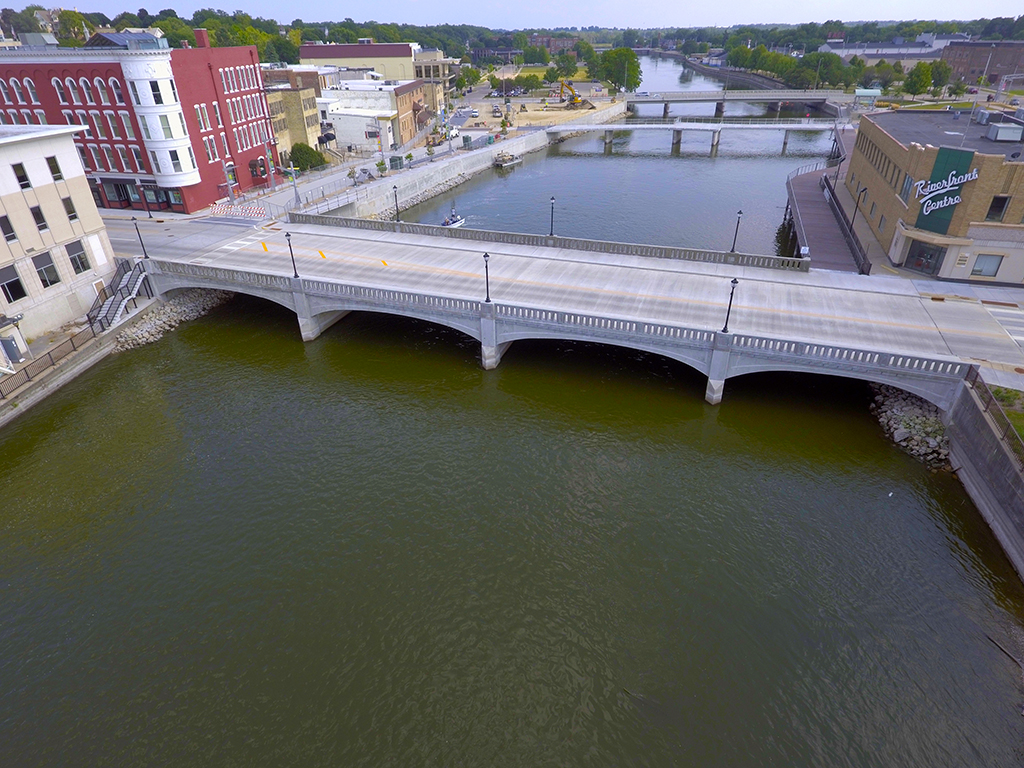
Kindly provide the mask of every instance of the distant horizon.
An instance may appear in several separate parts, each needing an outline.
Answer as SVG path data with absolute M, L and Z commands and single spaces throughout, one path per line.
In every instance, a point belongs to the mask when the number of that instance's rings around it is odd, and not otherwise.
M 388 5 L 389 19 L 380 19 L 380 5 L 362 0 L 346 5 L 343 18 L 330 18 L 330 6 L 323 6 L 323 17 L 309 5 L 296 17 L 291 10 L 286 15 L 291 18 L 280 18 L 281 5 L 267 0 L 251 0 L 244 12 L 254 17 L 270 19 L 287 26 L 297 17 L 306 23 L 339 22 L 351 17 L 357 24 L 371 23 L 424 26 L 469 25 L 510 32 L 528 29 L 564 29 L 594 27 L 609 29 L 670 29 L 703 27 L 768 26 L 795 26 L 839 19 L 844 24 L 855 25 L 873 22 L 885 26 L 908 21 L 966 22 L 984 18 L 1018 18 L 1005 12 L 1005 3 L 987 0 L 972 5 L 972 14 L 963 16 L 963 4 L 944 0 L 936 0 L 928 7 L 935 12 L 925 19 L 919 16 L 919 7 L 906 17 L 892 15 L 893 3 L 880 0 L 839 0 L 828 4 L 828 12 L 821 11 L 821 4 L 798 0 L 781 13 L 774 9 L 769 12 L 786 18 L 768 19 L 763 4 L 744 0 L 735 0 L 707 9 L 684 13 L 676 5 L 657 0 L 640 8 L 631 8 L 605 0 L 596 0 L 585 10 L 586 18 L 582 18 L 571 8 L 553 7 L 549 2 L 532 6 L 531 1 L 512 3 L 502 0 L 484 7 L 459 9 L 457 19 L 443 17 L 454 11 L 427 5 L 420 0 L 398 0 Z M 80 13 L 101 12 L 112 19 L 123 12 L 135 13 L 137 9 L 126 8 L 111 2 L 102 2 L 96 7 L 78 7 Z M 203 0 L 178 4 L 174 8 L 182 18 L 190 18 L 196 11 L 217 5 Z M 872 19 L 866 13 L 872 6 L 885 11 L 886 19 Z M 859 19 L 843 20 L 843 9 L 855 12 Z M 231 14 L 234 10 L 213 8 Z

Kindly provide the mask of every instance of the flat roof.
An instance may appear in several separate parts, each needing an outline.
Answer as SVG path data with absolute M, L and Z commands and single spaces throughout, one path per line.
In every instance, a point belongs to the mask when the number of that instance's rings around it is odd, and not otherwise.
M 902 110 L 873 113 L 865 116 L 905 147 L 913 143 L 938 147 L 962 148 L 989 155 L 1002 155 L 1007 161 L 1011 161 L 1010 154 L 1021 151 L 1021 142 L 996 142 L 985 137 L 989 127 L 971 121 L 971 110 L 961 110 L 958 119 L 956 110 Z M 1012 122 L 1007 115 L 997 112 L 993 115 L 993 122 Z
M 64 135 L 72 135 L 78 132 L 86 130 L 86 126 L 82 125 L 14 125 L 0 124 L 0 144 L 9 144 L 18 142 Z

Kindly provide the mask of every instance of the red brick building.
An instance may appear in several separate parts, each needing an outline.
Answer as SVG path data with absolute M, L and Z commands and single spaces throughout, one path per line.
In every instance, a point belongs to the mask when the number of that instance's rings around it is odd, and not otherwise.
M 195 212 L 229 195 L 228 177 L 234 194 L 267 183 L 268 154 L 276 158 L 256 46 L 211 48 L 206 30 L 196 30 L 196 48 L 169 49 L 165 41 L 144 33 L 95 34 L 83 48 L 27 47 L 0 50 L 0 123 L 81 124 L 89 128 L 74 138 L 98 207 Z

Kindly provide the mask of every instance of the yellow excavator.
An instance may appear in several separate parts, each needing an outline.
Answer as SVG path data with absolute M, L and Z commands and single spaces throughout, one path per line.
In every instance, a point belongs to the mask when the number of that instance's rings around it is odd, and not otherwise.
M 559 97 L 561 102 L 566 102 L 566 109 L 574 109 L 582 105 L 583 101 L 574 88 L 571 82 L 562 79 Z M 569 95 L 566 97 L 567 90 Z

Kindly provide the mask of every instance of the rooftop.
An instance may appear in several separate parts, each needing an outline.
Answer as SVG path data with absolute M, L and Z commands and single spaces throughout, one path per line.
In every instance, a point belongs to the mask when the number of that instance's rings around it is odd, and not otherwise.
M 86 126 L 80 125 L 69 126 L 65 125 L 14 125 L 0 124 L 0 145 L 11 144 L 24 141 L 29 141 L 40 138 L 46 138 L 63 135 L 72 135 L 80 131 L 86 130 Z
M 996 142 L 985 137 L 989 127 L 971 122 L 970 111 L 944 110 L 900 110 L 873 113 L 865 116 L 901 144 L 908 147 L 912 143 L 942 147 L 962 148 L 989 155 L 1002 155 L 1011 162 L 1011 155 L 1022 150 L 1021 142 Z M 1008 115 L 995 112 L 993 122 L 1016 122 Z

